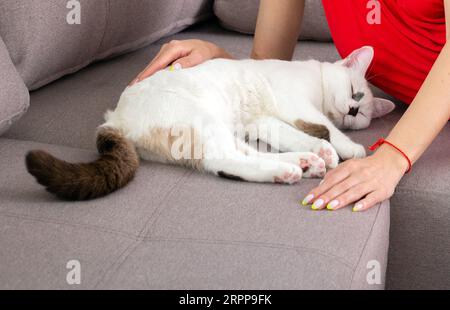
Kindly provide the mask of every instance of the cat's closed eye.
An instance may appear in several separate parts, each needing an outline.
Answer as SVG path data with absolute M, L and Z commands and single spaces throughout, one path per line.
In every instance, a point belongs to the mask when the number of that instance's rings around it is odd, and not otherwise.
M 352 93 L 352 99 L 358 102 L 364 97 L 364 93 L 362 92 L 358 92 L 356 93 Z
M 363 98 L 365 94 L 362 92 L 356 92 L 355 94 L 354 88 L 352 83 L 351 85 L 351 89 L 352 99 L 358 102 Z

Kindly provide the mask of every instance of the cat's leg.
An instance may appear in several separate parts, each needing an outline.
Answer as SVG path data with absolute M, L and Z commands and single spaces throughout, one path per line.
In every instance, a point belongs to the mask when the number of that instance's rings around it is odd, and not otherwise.
M 301 167 L 296 164 L 274 160 L 270 158 L 264 158 L 256 156 L 247 155 L 237 149 L 235 138 L 231 132 L 216 127 L 213 131 L 208 134 L 203 141 L 203 157 L 201 163 L 203 170 L 213 173 L 221 177 L 237 180 L 256 182 L 283 183 L 291 184 L 299 181 L 302 177 L 303 173 Z
M 339 156 L 344 160 L 355 158 L 362 158 L 366 156 L 366 152 L 364 146 L 353 141 L 347 136 L 343 133 L 330 122 L 328 126 L 330 133 L 330 141 L 333 146 L 336 150 Z
M 220 159 L 211 159 L 211 158 L 203 160 L 203 166 L 204 170 L 211 172 L 221 177 L 236 180 L 253 182 L 276 183 L 281 183 L 292 184 L 298 182 L 302 177 L 302 169 L 298 166 L 294 164 L 284 162 L 249 156 L 237 152 L 234 154 L 229 154 L 228 158 Z
M 241 140 L 237 139 L 236 144 L 238 150 L 248 156 L 258 157 L 271 160 L 278 161 L 295 164 L 301 168 L 303 172 L 303 178 L 321 178 L 325 175 L 326 171 L 326 165 L 324 160 L 317 155 L 311 152 L 292 152 L 280 153 L 260 152 L 255 148 Z
M 339 158 L 333 146 L 326 140 L 311 136 L 295 128 L 289 124 L 274 117 L 261 117 L 251 125 L 256 126 L 258 131 L 258 139 L 267 143 L 282 152 L 312 152 L 318 155 L 324 160 L 327 168 L 335 168 L 339 162 Z
M 353 158 L 358 158 L 365 157 L 365 151 L 363 146 L 354 142 L 332 123 L 329 118 L 315 108 L 311 109 L 312 104 L 304 104 L 300 110 L 297 103 L 295 106 L 292 102 L 285 102 L 281 101 L 280 104 L 286 105 L 280 110 L 281 118 L 301 131 L 311 136 L 323 138 L 330 142 L 334 149 L 336 150 L 339 157 L 345 160 Z
M 355 158 L 362 158 L 366 156 L 365 148 L 361 145 L 354 142 L 346 135 L 339 129 L 327 118 L 321 114 L 316 117 L 318 123 L 325 126 L 329 132 L 329 141 L 335 149 L 340 157 L 344 160 Z

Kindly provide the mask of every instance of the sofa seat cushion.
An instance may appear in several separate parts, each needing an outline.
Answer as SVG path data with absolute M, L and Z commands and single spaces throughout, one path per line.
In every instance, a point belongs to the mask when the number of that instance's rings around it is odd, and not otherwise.
M 12 124 L 15 121 L 21 117 L 25 113 L 29 106 L 29 93 L 22 80 L 15 68 L 12 62 L 6 47 L 1 37 L 0 38 L 0 135 L 4 133 Z
M 297 185 L 289 186 L 235 182 L 177 167 L 144 162 L 131 185 L 104 198 L 86 202 L 63 202 L 48 194 L 26 171 L 23 160 L 24 154 L 31 149 L 45 149 L 68 161 L 89 161 L 97 156 L 93 151 L 39 143 L 5 139 L 0 140 L 0 231 L 0 246 L 9 250 L 0 252 L 0 288 L 78 288 L 225 289 L 336 289 L 359 288 L 381 289 L 384 285 L 369 285 L 366 279 L 368 262 L 375 260 L 380 263 L 380 276 L 383 281 L 387 257 L 389 222 L 389 207 L 388 203 L 361 214 L 353 213 L 349 208 L 339 212 L 317 212 L 299 205 L 299 200 L 319 180 L 306 180 Z M 86 273 L 80 286 L 69 286 L 65 281 L 65 264 L 72 259 L 78 259 Z

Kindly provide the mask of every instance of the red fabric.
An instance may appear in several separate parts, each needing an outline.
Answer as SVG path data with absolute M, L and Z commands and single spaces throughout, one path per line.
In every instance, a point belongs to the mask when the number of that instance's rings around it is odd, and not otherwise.
M 389 94 L 409 104 L 414 98 L 423 83 L 446 41 L 445 13 L 443 0 L 379 0 L 381 12 L 380 24 L 368 24 L 367 17 L 373 8 L 370 4 L 374 3 L 374 0 L 323 0 L 323 4 L 334 42 L 341 57 L 345 57 L 355 49 L 365 45 L 374 46 L 375 56 L 366 77 L 374 84 Z

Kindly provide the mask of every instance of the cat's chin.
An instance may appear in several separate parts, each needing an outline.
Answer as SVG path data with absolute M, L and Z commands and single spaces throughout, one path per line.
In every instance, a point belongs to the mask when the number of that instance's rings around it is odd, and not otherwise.
M 368 128 L 370 124 L 370 119 L 368 118 L 364 115 L 360 113 L 355 116 L 347 115 L 344 116 L 343 123 L 343 129 L 358 130 L 360 130 Z

